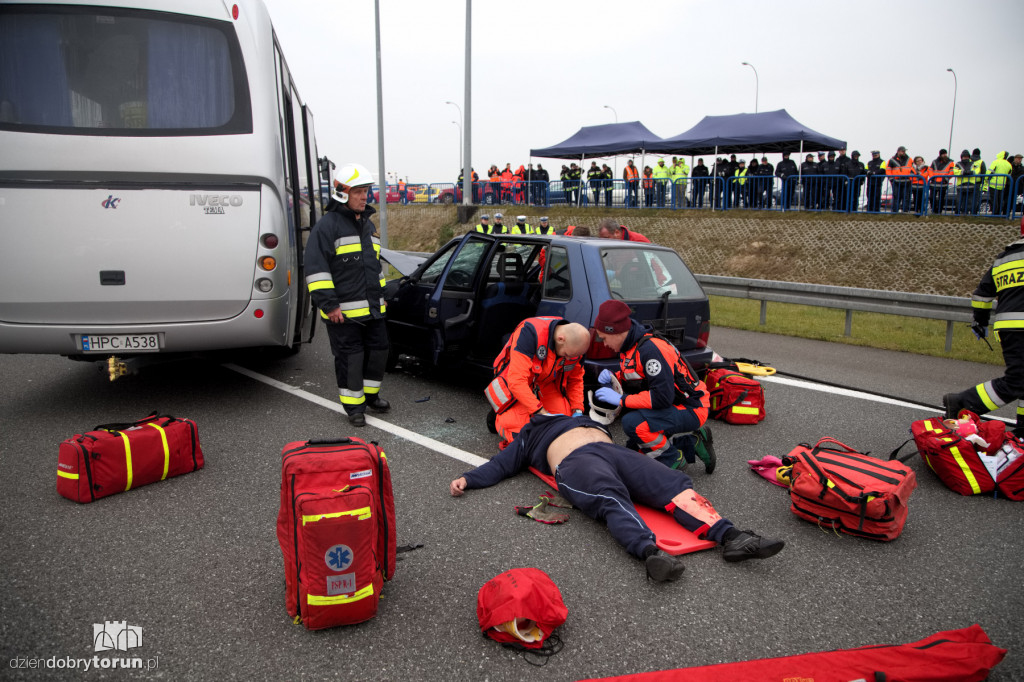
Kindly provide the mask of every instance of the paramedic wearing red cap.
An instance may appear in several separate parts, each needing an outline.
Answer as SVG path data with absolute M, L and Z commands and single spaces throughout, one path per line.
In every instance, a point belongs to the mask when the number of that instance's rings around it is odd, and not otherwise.
M 534 317 L 525 320 L 519 324 L 494 362 L 495 377 L 484 392 L 496 415 L 495 426 L 504 448 L 535 413 L 570 414 L 583 412 L 583 368 L 582 357 L 592 343 L 589 331 L 583 325 L 569 322 L 560 317 Z
M 981 415 L 1018 399 L 1015 435 L 1024 436 L 1024 221 L 1021 222 L 1022 238 L 1006 247 L 996 258 L 993 265 L 985 274 L 972 296 L 973 322 L 972 329 L 979 338 L 985 338 L 994 302 L 997 302 L 993 327 L 1001 345 L 1006 368 L 1004 376 L 982 383 L 958 393 L 946 394 L 943 398 L 947 418 L 956 418 L 963 408 Z
M 681 560 L 658 549 L 655 536 L 639 515 L 633 503 L 666 510 L 682 526 L 700 537 L 722 545 L 724 561 L 733 562 L 770 557 L 782 550 L 785 543 L 781 540 L 763 538 L 753 532 L 737 530 L 730 520 L 722 517 L 705 498 L 694 491 L 692 481 L 684 472 L 668 469 L 622 446 L 614 444 L 604 426 L 584 416 L 534 415 L 510 445 L 481 466 L 450 482 L 450 495 L 458 497 L 466 490 L 488 487 L 531 467 L 556 479 L 559 494 L 589 517 L 604 522 L 617 542 L 633 556 L 644 561 L 648 577 L 656 581 L 677 580 L 685 570 Z
M 606 403 L 623 406 L 622 426 L 632 446 L 673 469 L 695 460 L 695 454 L 704 462 L 706 473 L 713 473 L 716 462 L 711 431 L 704 424 L 708 416 L 710 400 L 708 390 L 671 343 L 648 333 L 641 324 L 631 319 L 629 307 L 622 301 L 611 299 L 601 304 L 594 326 L 598 339 L 612 350 L 620 354 L 620 370 L 616 375 L 625 392 L 623 396 L 607 385 L 597 390 L 597 398 Z M 611 384 L 611 373 L 604 369 L 599 377 L 600 384 Z

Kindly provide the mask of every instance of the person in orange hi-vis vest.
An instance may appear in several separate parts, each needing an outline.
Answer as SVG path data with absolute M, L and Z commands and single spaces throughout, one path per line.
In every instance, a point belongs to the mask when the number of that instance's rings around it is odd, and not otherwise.
M 500 447 L 506 447 L 535 413 L 572 415 L 581 414 L 584 408 L 583 387 L 584 370 L 582 357 L 591 344 L 590 334 L 587 328 L 559 317 L 530 317 L 519 324 L 494 362 L 495 377 L 484 392 L 494 411 L 495 430 L 502 440 Z

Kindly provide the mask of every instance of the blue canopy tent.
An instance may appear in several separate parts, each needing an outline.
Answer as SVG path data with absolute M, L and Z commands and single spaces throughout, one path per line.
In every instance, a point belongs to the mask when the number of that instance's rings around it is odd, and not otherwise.
M 771 153 L 838 150 L 846 147 L 846 142 L 817 132 L 796 121 L 784 108 L 776 111 L 751 114 L 740 114 L 720 116 L 706 116 L 696 125 L 684 133 L 647 145 L 647 151 L 671 154 L 688 155 L 753 152 Z
M 804 152 L 846 149 L 846 142 L 817 132 L 796 121 L 784 108 L 776 111 L 716 116 L 706 116 L 695 126 L 680 134 L 648 146 L 649 151 L 669 154 L 690 155 L 713 155 L 749 152 L 773 153 L 798 152 L 802 159 Z M 802 183 L 802 172 L 798 177 L 798 183 Z
M 530 155 L 547 158 L 580 159 L 595 157 L 604 157 L 630 153 L 642 153 L 654 143 L 663 139 L 652 133 L 639 121 L 583 127 L 575 134 L 559 144 L 546 148 L 530 150 Z
M 546 158 L 579 159 L 581 166 L 585 158 L 605 157 L 626 154 L 644 153 L 651 145 L 661 141 L 660 137 L 652 133 L 639 121 L 583 127 L 575 134 L 559 144 L 546 148 L 530 150 L 531 160 L 535 156 Z

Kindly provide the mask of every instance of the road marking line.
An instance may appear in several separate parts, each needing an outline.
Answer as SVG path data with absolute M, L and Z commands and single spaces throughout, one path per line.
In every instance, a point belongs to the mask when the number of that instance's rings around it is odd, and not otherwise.
M 366 414 L 367 424 L 404 439 L 411 441 L 442 454 L 475 467 L 485 464 L 488 460 L 484 458 L 379 419 Z M 340 403 L 324 398 L 250 370 L 227 362 L 224 367 L 248 377 L 343 415 L 346 414 Z
M 935 407 L 917 403 L 880 396 L 851 389 L 823 385 L 807 381 L 794 379 L 774 375 L 770 376 L 757 377 L 762 381 L 770 382 L 827 393 L 898 406 L 907 407 L 927 411 L 933 415 L 936 411 Z M 1010 423 L 1010 419 L 990 414 L 986 419 L 995 419 Z

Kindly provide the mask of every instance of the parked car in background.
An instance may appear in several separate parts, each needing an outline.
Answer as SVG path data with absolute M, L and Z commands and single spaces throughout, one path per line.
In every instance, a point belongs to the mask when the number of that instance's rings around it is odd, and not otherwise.
M 601 303 L 613 297 L 628 303 L 635 319 L 653 328 L 677 346 L 693 367 L 703 375 L 714 352 L 708 346 L 710 306 L 706 294 L 678 254 L 668 247 L 644 243 L 556 236 L 489 235 L 472 232 L 451 241 L 429 257 L 411 275 L 390 281 L 385 289 L 392 368 L 403 354 L 419 358 L 426 365 L 451 369 L 476 369 L 489 378 L 493 361 L 516 326 L 526 317 L 556 315 L 591 327 Z M 585 360 L 588 382 L 594 384 L 601 369 L 617 367 L 617 356 L 595 341 Z
M 387 203 L 399 203 L 401 195 L 397 185 L 387 185 L 386 192 Z M 370 203 L 379 203 L 379 186 L 372 186 L 368 199 Z M 407 187 L 406 194 L 406 200 L 409 204 L 415 201 L 415 190 Z
M 454 203 L 462 203 L 463 195 L 463 189 L 461 185 L 451 188 L 445 188 L 440 190 L 435 201 L 439 203 L 449 204 Z M 476 189 L 477 194 L 483 193 L 481 200 L 476 202 L 490 205 L 495 203 L 495 199 L 494 195 L 491 191 L 490 183 L 478 182 Z
M 434 203 L 437 199 L 439 190 L 427 185 L 425 185 L 414 189 L 414 197 L 413 201 L 416 203 Z

